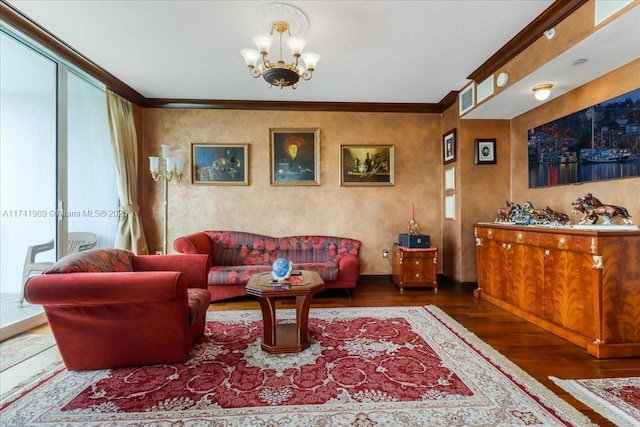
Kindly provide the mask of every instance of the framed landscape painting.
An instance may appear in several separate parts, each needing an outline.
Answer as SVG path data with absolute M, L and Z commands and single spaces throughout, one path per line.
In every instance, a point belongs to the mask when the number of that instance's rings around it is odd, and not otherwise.
M 296 129 L 270 128 L 271 162 L 271 186 L 320 185 L 320 130 L 316 128 Z
M 197 143 L 192 145 L 192 184 L 221 185 L 249 185 L 249 172 L 248 168 L 249 160 L 249 144 L 213 144 Z
M 394 186 L 394 145 L 343 145 L 341 148 L 340 165 L 341 163 L 341 186 Z

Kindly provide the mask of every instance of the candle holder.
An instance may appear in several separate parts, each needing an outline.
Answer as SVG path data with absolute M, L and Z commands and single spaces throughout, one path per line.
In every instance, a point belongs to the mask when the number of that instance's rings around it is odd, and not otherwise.
M 418 235 L 419 233 L 419 227 L 417 223 L 416 223 L 414 219 L 415 215 L 415 208 L 413 202 L 411 205 L 411 219 L 409 223 L 407 228 L 408 232 L 408 235 Z
M 184 175 L 183 162 L 179 159 L 174 158 L 170 156 L 170 146 L 166 144 L 162 144 L 161 147 L 162 154 L 161 155 L 165 162 L 164 174 L 160 169 L 160 157 L 154 156 L 149 156 L 150 166 L 150 172 L 153 180 L 157 182 L 162 180 L 163 184 L 164 225 L 163 230 L 163 254 L 167 254 L 168 217 L 168 183 L 172 180 L 180 181 Z

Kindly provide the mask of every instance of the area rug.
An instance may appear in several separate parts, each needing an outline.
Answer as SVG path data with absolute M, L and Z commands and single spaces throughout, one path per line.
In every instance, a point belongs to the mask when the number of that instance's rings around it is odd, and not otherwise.
M 640 426 L 640 377 L 592 379 L 564 380 L 554 377 L 549 377 L 554 382 L 577 399 L 619 426 Z
M 311 309 L 310 316 L 311 347 L 298 354 L 270 355 L 261 350 L 262 319 L 259 311 L 208 312 L 205 337 L 195 346 L 188 363 L 123 369 L 70 372 L 61 367 L 50 372 L 1 400 L 2 426 L 29 426 L 60 425 L 89 426 L 107 425 L 184 426 L 463 426 L 579 426 L 592 425 L 587 418 L 480 340 L 435 306 L 420 307 Z M 295 317 L 295 311 L 278 310 L 279 321 L 290 323 Z
M 34 356 L 54 346 L 55 342 L 52 334 L 45 333 L 39 334 L 26 334 L 17 336 L 4 341 L 0 342 L 0 372 L 4 371 L 9 368 Z

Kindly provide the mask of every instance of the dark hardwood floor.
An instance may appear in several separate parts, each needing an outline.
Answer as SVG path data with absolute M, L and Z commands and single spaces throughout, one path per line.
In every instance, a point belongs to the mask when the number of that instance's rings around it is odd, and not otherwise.
M 612 426 L 613 424 L 556 386 L 548 377 L 553 376 L 564 379 L 640 376 L 640 358 L 620 359 L 596 359 L 577 346 L 507 312 L 487 302 L 476 299 L 471 293 L 460 292 L 441 284 L 438 294 L 428 288 L 411 288 L 401 292 L 392 283 L 360 283 L 350 299 L 344 290 L 329 290 L 317 295 L 313 301 L 312 308 L 331 307 L 404 306 L 414 306 L 435 305 L 506 357 L 563 399 L 589 417 L 593 422 L 603 426 Z M 210 310 L 260 309 L 254 297 L 244 297 L 231 300 L 215 302 L 210 305 Z M 282 308 L 294 308 L 294 300 L 281 300 Z

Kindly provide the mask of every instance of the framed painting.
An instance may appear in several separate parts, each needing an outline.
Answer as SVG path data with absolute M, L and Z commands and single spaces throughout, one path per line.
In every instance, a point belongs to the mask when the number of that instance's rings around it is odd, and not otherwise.
M 455 128 L 448 132 L 443 135 L 443 164 L 447 164 L 456 161 L 457 142 L 456 141 L 456 130 Z
M 192 146 L 192 184 L 221 185 L 249 185 L 249 144 L 217 144 L 195 143 Z
M 471 83 L 459 93 L 459 115 L 461 116 L 470 110 L 475 106 L 475 95 L 474 90 L 475 84 Z
M 394 145 L 341 145 L 340 161 L 341 167 L 340 186 L 394 186 Z
M 287 129 L 283 128 L 270 128 L 270 137 L 271 153 L 270 157 L 271 167 L 271 186 L 320 185 L 320 128 Z
M 475 139 L 475 164 L 496 164 L 496 139 Z

